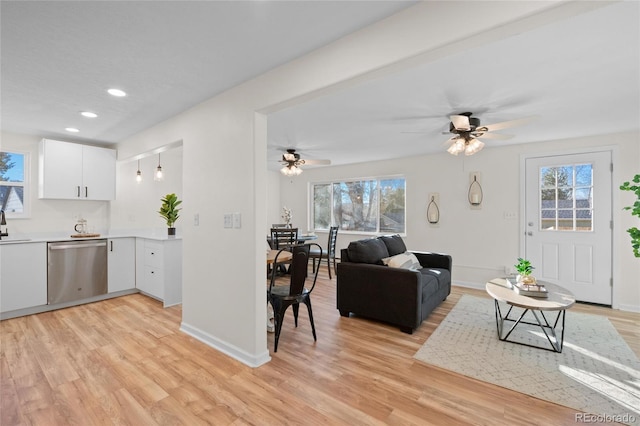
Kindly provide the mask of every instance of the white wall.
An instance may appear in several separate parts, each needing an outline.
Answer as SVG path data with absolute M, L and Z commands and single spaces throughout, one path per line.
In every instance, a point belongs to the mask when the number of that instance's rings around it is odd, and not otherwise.
M 161 205 L 161 200 L 167 193 L 176 193 L 179 199 L 183 199 L 182 193 L 183 159 L 181 146 L 161 153 L 160 160 L 164 177 L 163 181 L 154 181 L 153 177 L 158 164 L 158 154 L 148 155 L 140 160 L 140 168 L 143 178 L 140 184 L 135 180 L 138 164 L 135 159 L 121 160 L 116 163 L 116 200 L 111 203 L 111 228 L 115 230 L 134 229 L 153 229 L 165 235 L 167 226 L 164 219 L 157 213 Z M 187 219 L 182 215 L 175 224 L 176 232 L 180 235 Z
M 617 150 L 614 166 L 614 302 L 614 307 L 627 310 L 640 311 L 640 262 L 633 257 L 628 235 L 625 230 L 639 224 L 622 207 L 633 203 L 629 196 L 622 200 L 618 185 L 640 172 L 640 134 L 618 134 L 577 139 L 490 148 L 470 157 L 453 156 L 445 152 L 435 155 L 352 165 L 308 169 L 294 179 L 281 177 L 281 202 L 292 208 L 295 216 L 300 218 L 293 224 L 306 230 L 308 190 L 309 183 L 329 180 L 402 174 L 407 178 L 407 229 L 405 241 L 409 249 L 451 253 L 454 262 L 453 275 L 454 283 L 483 288 L 485 282 L 494 277 L 504 275 L 504 267 L 513 265 L 520 252 L 520 155 L 525 154 L 563 152 L 591 147 L 615 146 Z M 469 174 L 472 170 L 481 172 L 484 198 L 480 211 L 471 209 L 467 200 Z M 436 227 L 427 223 L 426 216 L 428 194 L 436 191 L 440 196 L 440 222 Z M 369 237 L 356 234 L 338 233 L 337 249 L 346 247 L 350 241 Z M 504 219 L 504 212 L 516 212 L 519 219 Z M 320 242 L 325 243 L 326 234 L 322 234 Z
M 183 232 L 183 330 L 250 365 L 259 365 L 270 360 L 267 348 L 266 327 L 264 236 L 268 218 L 266 154 L 266 118 L 261 115 L 371 77 L 490 41 L 508 33 L 515 33 L 587 7 L 580 3 L 530 2 L 422 2 L 389 18 L 337 41 L 217 96 L 187 111 L 118 144 L 118 148 L 125 159 L 177 140 L 182 140 L 184 161 L 183 192 L 185 217 L 200 214 L 200 227 L 185 224 Z M 234 212 L 242 214 L 242 227 L 238 229 L 223 229 L 223 214 Z M 451 26 L 462 13 L 483 18 L 468 20 L 465 25 Z M 529 15 L 543 10 L 545 17 Z M 487 30 L 480 38 L 476 34 Z
M 75 232 L 73 228 L 79 215 L 87 220 L 89 227 L 98 232 L 105 232 L 109 227 L 109 201 L 86 201 L 38 199 L 38 144 L 42 137 L 2 132 L 0 142 L 0 150 L 10 151 L 14 150 L 28 153 L 30 157 L 29 190 L 27 196 L 31 204 L 31 214 L 29 218 L 19 219 L 7 219 L 7 226 L 12 237 L 28 234 L 53 235 L 58 236 L 62 233 L 74 234 Z

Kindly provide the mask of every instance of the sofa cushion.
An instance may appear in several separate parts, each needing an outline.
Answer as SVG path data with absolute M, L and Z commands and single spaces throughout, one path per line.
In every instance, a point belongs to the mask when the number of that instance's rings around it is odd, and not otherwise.
M 406 252 L 382 259 L 383 263 L 389 267 L 393 267 L 405 269 L 419 269 L 421 266 L 417 258 L 414 254 L 409 252 Z
M 451 275 L 449 270 L 440 268 L 433 268 L 425 267 L 419 270 L 425 279 L 427 276 L 436 277 L 438 286 L 437 284 L 438 289 L 443 288 L 451 282 Z
M 382 259 L 390 256 L 389 255 L 387 248 L 383 241 L 378 238 L 373 238 L 364 240 L 354 241 L 350 243 L 347 249 L 350 262 L 359 263 L 378 264 L 382 265 Z
M 395 235 L 385 236 L 381 236 L 380 238 L 386 246 L 390 256 L 394 256 L 403 253 L 407 251 L 405 244 L 401 237 L 397 234 Z

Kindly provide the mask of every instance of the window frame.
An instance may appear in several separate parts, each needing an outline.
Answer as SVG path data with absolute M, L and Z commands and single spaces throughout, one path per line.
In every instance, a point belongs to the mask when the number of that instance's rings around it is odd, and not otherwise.
M 2 149 L 0 152 L 6 152 L 4 153 L 23 155 L 23 169 L 24 177 L 23 182 L 0 181 L 0 186 L 5 186 L 22 187 L 23 191 L 23 212 L 20 213 L 5 211 L 5 217 L 8 219 L 26 219 L 31 217 L 31 196 L 30 198 L 31 190 L 31 152 L 15 149 Z
M 593 175 L 594 164 L 587 162 L 577 162 L 546 167 L 540 167 L 538 171 L 539 187 L 538 191 L 539 205 L 538 214 L 539 232 L 553 232 L 590 233 L 595 232 L 594 226 Z M 590 169 L 590 178 L 589 185 L 581 184 L 578 181 L 578 168 L 587 166 Z M 571 168 L 570 185 L 559 185 L 558 170 Z M 554 170 L 554 185 L 545 187 L 542 182 L 544 168 L 550 169 Z M 584 191 L 587 187 L 590 195 L 588 207 L 582 207 L 578 206 L 578 202 L 584 199 L 576 197 L 577 191 Z M 558 196 L 559 191 L 565 191 L 570 189 L 571 199 L 571 207 L 560 206 L 560 202 L 565 200 L 560 200 Z M 554 202 L 553 207 L 543 208 L 544 198 L 543 191 L 554 191 Z M 579 212 L 587 212 L 589 223 L 589 229 L 583 229 L 578 225 L 581 220 Z M 545 221 L 549 223 L 549 218 L 544 217 L 544 212 L 554 212 L 554 222 L 555 226 L 551 228 L 543 228 Z M 566 222 L 570 219 L 561 217 L 561 212 L 570 212 L 571 214 L 572 230 L 565 226 L 559 226 L 562 221 Z
M 315 228 L 315 209 L 314 198 L 316 185 L 328 185 L 329 189 L 330 216 L 330 226 L 336 226 L 334 214 L 334 193 L 333 189 L 335 184 L 366 181 L 376 181 L 376 204 L 375 208 L 376 212 L 376 231 L 352 230 L 344 230 L 338 225 L 340 234 L 365 235 L 377 236 L 389 234 L 389 232 L 380 231 L 380 204 L 382 197 L 381 181 L 393 179 L 404 179 L 404 205 L 403 209 L 404 223 L 404 229 L 400 232 L 393 232 L 406 237 L 407 223 L 407 179 L 405 175 L 400 174 L 396 175 L 389 175 L 348 178 L 308 182 L 308 201 L 308 228 L 314 232 L 328 232 L 330 229 L 319 229 Z

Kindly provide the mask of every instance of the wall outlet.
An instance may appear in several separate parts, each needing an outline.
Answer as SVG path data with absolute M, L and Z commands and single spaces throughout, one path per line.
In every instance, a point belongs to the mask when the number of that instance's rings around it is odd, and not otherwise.
M 197 214 L 194 214 L 194 226 L 199 226 L 199 213 L 195 213 Z

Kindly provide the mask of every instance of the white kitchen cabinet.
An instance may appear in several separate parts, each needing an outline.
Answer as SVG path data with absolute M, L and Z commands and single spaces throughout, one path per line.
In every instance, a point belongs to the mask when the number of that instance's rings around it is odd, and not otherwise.
M 181 303 L 182 299 L 182 241 L 178 239 L 159 240 L 136 238 L 136 286 L 141 292 L 163 301 L 165 307 Z
M 131 237 L 125 238 L 112 238 L 108 240 L 108 292 L 111 293 L 124 290 L 136 289 L 136 268 L 135 261 L 136 257 L 135 238 Z
M 0 245 L 0 312 L 6 312 L 43 305 L 47 305 L 47 246 L 45 241 L 41 243 L 16 243 Z
M 112 149 L 46 139 L 40 141 L 39 154 L 39 198 L 50 199 L 99 200 L 115 200 L 115 179 L 116 151 Z

